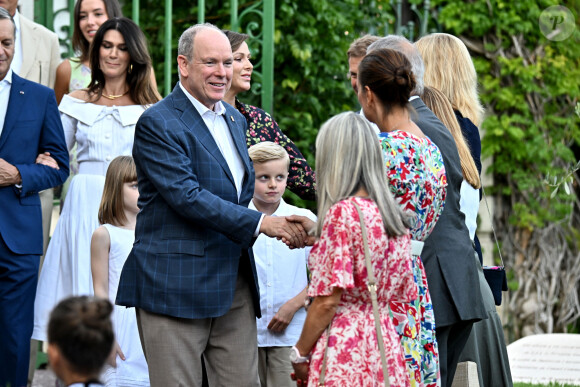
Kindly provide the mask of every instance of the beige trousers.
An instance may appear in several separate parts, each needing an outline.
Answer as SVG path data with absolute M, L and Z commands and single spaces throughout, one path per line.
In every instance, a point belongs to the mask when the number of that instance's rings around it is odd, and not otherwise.
M 291 347 L 258 347 L 258 369 L 261 387 L 293 387 L 297 384 L 291 379 L 290 375 L 293 371 L 293 368 L 289 358 Z
M 209 386 L 218 386 L 255 387 L 259 386 L 256 318 L 249 287 L 245 279 L 238 275 L 235 296 L 230 310 L 224 315 L 216 318 L 194 319 L 177 318 L 148 312 L 142 309 L 137 309 L 137 321 L 142 345 L 149 369 L 151 387 L 181 386 L 188 387 L 202 387 L 201 357 L 204 358 Z

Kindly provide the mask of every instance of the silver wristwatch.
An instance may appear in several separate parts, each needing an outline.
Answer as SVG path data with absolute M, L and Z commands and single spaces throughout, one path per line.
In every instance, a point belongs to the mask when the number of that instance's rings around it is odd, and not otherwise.
M 305 356 L 301 356 L 299 350 L 295 347 L 297 346 L 293 346 L 291 349 L 289 358 L 290 358 L 291 363 L 297 364 L 302 363 L 308 362 L 310 359 L 310 355 Z

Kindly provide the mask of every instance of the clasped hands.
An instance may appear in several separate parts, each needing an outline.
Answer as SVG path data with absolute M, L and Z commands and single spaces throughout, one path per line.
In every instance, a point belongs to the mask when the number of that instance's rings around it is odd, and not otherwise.
M 291 248 L 302 248 L 306 246 L 312 246 L 315 240 L 314 236 L 309 235 L 309 232 L 314 229 L 316 223 L 304 216 L 293 215 L 288 217 L 276 216 L 265 216 L 260 227 L 260 232 L 268 236 L 277 238 L 277 239 L 282 241 Z

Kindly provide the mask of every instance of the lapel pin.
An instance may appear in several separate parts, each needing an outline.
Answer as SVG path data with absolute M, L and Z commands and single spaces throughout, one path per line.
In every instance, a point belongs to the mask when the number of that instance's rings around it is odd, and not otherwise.
M 234 117 L 232 116 L 230 116 L 231 121 L 234 122 L 235 122 Z
M 20 94 L 23 95 L 24 95 L 24 91 L 20 91 Z

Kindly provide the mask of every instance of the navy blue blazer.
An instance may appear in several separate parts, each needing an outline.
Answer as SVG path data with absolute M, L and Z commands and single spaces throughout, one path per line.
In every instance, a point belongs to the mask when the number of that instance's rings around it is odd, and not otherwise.
M 254 192 L 254 171 L 247 151 L 245 136 L 247 124 L 243 116 L 233 107 L 225 103 L 225 118 L 244 166 L 245 175 L 239 200 L 232 175 L 218 147 L 200 115 L 178 85 L 170 95 L 147 110 L 136 124 L 133 152 L 137 168 L 140 212 L 137 217 L 134 246 L 122 270 L 116 303 L 120 305 L 139 307 L 150 312 L 184 318 L 205 318 L 222 316 L 231 308 L 240 264 L 250 286 L 256 314 L 260 317 L 258 282 L 251 246 L 261 214 L 247 208 Z
M 43 245 L 41 207 L 38 192 L 62 184 L 69 175 L 69 158 L 61 120 L 53 90 L 41 85 L 24 79 L 13 73 L 12 82 L 4 125 L 0 138 L 0 158 L 17 167 L 22 179 L 22 188 L 18 189 L 14 186 L 0 187 L 0 234 L 10 250 L 18 255 L 42 255 Z M 60 170 L 36 163 L 37 154 L 47 152 L 57 161 Z

